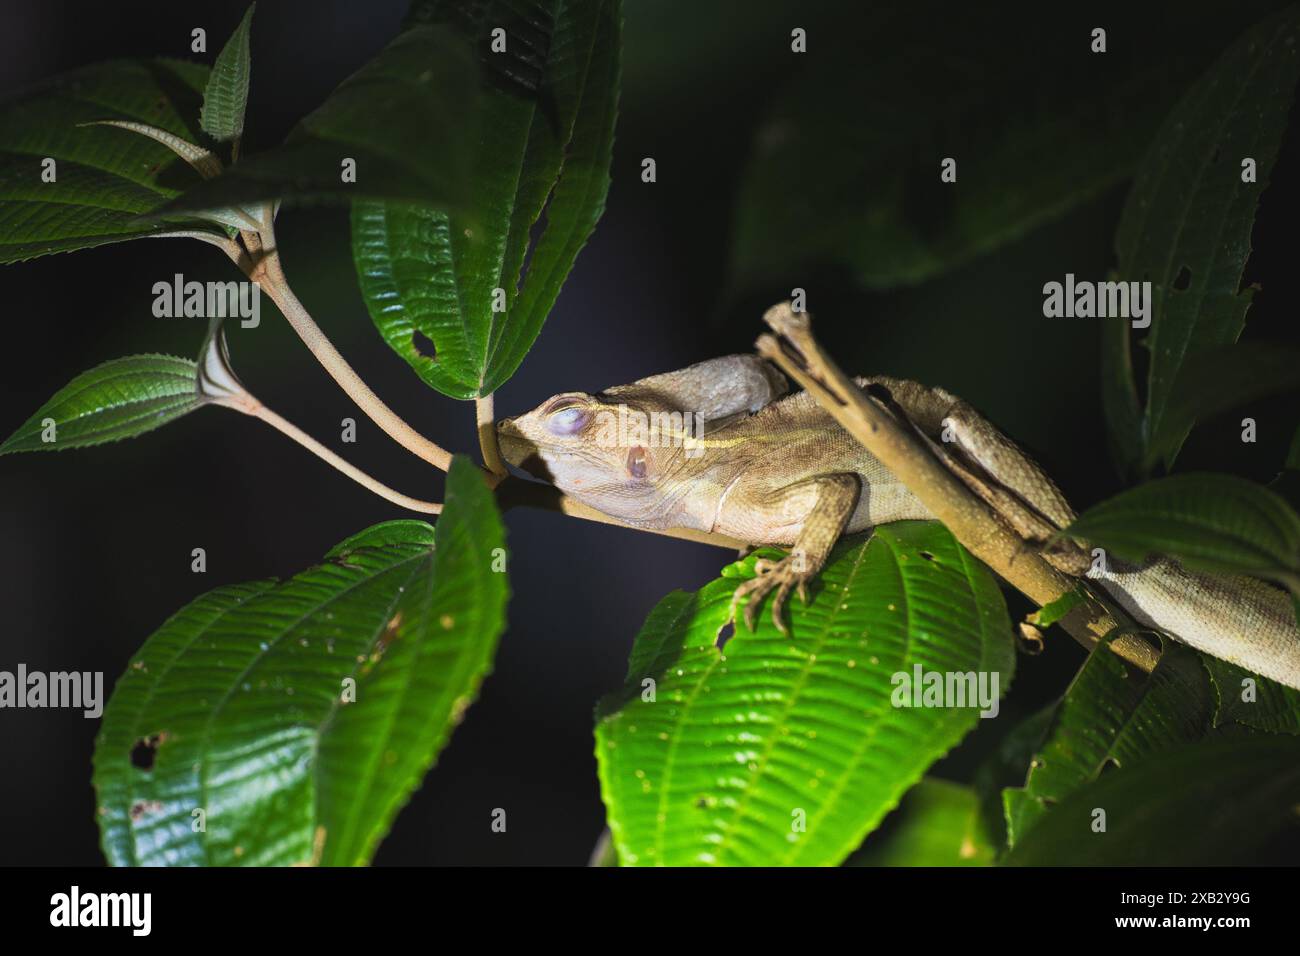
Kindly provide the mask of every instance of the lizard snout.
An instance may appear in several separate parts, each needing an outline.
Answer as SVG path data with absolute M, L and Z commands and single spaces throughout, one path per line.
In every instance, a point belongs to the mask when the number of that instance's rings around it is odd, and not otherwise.
M 502 443 L 511 442 L 509 443 L 527 442 L 528 440 L 524 433 L 516 423 L 517 419 L 513 418 L 508 418 L 498 421 L 496 427 L 498 436 Z
M 512 466 L 520 468 L 533 475 L 548 480 L 547 471 L 538 454 L 537 445 L 518 426 L 515 419 L 501 419 L 497 424 L 498 441 L 503 458 Z

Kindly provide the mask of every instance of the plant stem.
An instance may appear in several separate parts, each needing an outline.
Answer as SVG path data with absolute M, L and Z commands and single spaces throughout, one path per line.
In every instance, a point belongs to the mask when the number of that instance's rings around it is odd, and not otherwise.
M 493 393 L 475 400 L 477 432 L 484 464 L 495 479 L 488 484 L 495 486 L 509 474 L 500 453 L 495 421 Z
M 721 534 L 690 529 L 650 529 L 631 526 L 568 497 L 551 485 L 508 477 L 502 481 L 497 489 L 498 504 L 503 512 L 520 506 L 557 512 L 569 516 L 620 527 L 635 531 L 655 533 L 664 536 L 735 550 L 746 547 L 745 543 Z
M 245 273 L 262 288 L 277 306 L 318 361 L 365 414 L 400 445 L 440 470 L 448 471 L 451 460 L 450 453 L 415 430 L 380 399 L 340 354 L 294 294 L 285 277 L 279 257 L 273 226 L 268 215 L 259 239 L 261 248 L 250 250 L 251 256 L 239 254 L 232 256 Z
M 427 514 L 441 514 L 442 504 L 419 500 L 403 494 L 385 485 L 359 469 L 294 425 L 259 402 L 254 401 L 251 405 L 224 403 L 265 422 L 367 489 L 394 504 L 410 510 Z

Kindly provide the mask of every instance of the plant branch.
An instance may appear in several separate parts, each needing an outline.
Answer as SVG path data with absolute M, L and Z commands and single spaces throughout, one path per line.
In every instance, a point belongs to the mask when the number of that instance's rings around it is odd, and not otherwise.
M 288 437 L 337 470 L 377 495 L 403 508 L 426 514 L 440 514 L 443 506 L 439 503 L 423 501 L 403 494 L 380 482 L 352 464 L 244 391 L 236 395 L 225 398 L 216 399 L 212 402 L 261 420 Z
M 494 397 L 492 393 L 475 400 L 477 432 L 484 464 L 493 477 L 489 484 L 492 488 L 506 478 L 508 472 L 500 452 L 496 428 L 494 409 Z
M 241 233 L 249 248 L 247 253 L 233 242 L 222 247 L 248 277 L 259 285 L 275 303 L 314 356 L 364 413 L 400 445 L 440 470 L 447 471 L 451 461 L 450 453 L 418 432 L 382 401 L 346 361 L 315 322 L 289 286 L 280 261 L 271 214 L 268 206 L 260 233 Z
M 812 334 L 809 318 L 784 304 L 771 308 L 763 317 L 778 336 L 763 334 L 756 343 L 757 351 L 785 371 L 904 484 L 913 495 L 975 556 L 1041 607 L 1072 591 L 1079 582 L 1051 566 L 939 460 L 910 429 L 903 426 L 887 409 L 861 390 L 821 349 Z M 1079 642 L 1090 649 L 1120 625 L 1107 609 L 1092 601 L 1077 604 L 1059 623 Z M 1107 645 L 1122 657 L 1149 673 L 1160 653 L 1135 634 L 1123 634 Z
M 566 496 L 555 487 L 547 484 L 525 481 L 515 477 L 506 477 L 496 489 L 498 504 L 502 511 L 521 506 L 552 511 L 587 520 L 694 542 L 735 550 L 746 548 L 745 543 L 721 534 L 680 528 L 666 529 L 650 529 L 631 526 Z

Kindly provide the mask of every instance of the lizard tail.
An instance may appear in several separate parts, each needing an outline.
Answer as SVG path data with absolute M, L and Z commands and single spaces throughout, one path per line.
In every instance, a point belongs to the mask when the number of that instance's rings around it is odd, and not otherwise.
M 1300 637 L 1292 602 L 1285 592 L 1253 578 L 1226 575 L 1218 576 L 1190 572 L 1172 559 L 1161 558 L 1141 567 L 1089 571 L 1088 578 L 1096 580 L 1142 625 L 1163 631 L 1193 648 L 1279 682 L 1294 689 L 1300 689 Z

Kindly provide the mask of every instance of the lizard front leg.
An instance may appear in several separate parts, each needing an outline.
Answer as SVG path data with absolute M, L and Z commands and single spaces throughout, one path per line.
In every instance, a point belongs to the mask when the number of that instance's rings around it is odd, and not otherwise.
M 768 508 L 782 516 L 778 520 L 788 524 L 801 522 L 790 553 L 778 561 L 758 560 L 755 564 L 756 577 L 739 585 L 733 595 L 729 619 L 734 620 L 737 607 L 744 601 L 746 624 L 752 631 L 758 610 L 767 594 L 775 590 L 771 613 L 774 624 L 782 634 L 788 634 L 783 615 L 784 604 L 791 590 L 796 588 L 803 603 L 808 603 L 807 583 L 818 574 L 856 507 L 861 488 L 860 476 L 850 473 L 834 473 L 798 482 L 779 490 L 776 499 Z

